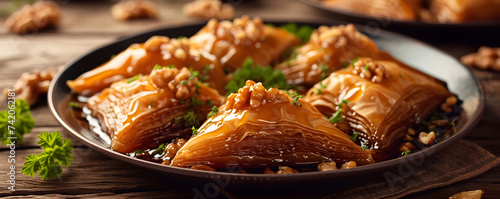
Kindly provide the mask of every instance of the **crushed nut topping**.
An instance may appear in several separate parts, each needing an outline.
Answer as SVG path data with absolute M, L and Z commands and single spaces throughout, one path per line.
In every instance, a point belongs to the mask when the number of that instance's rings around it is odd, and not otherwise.
M 151 72 L 150 77 L 154 84 L 159 87 L 164 87 L 166 86 L 175 93 L 175 97 L 180 100 L 184 100 L 194 95 L 197 87 L 198 79 L 197 77 L 192 77 L 190 71 L 186 68 L 179 69 L 175 68 L 164 67 L 160 69 L 156 69 Z
M 401 144 L 399 148 L 399 151 L 403 152 L 406 151 L 415 149 L 415 146 L 410 142 L 405 142 Z
M 348 169 L 357 167 L 357 166 L 356 162 L 352 161 L 348 161 L 350 162 L 345 162 L 345 163 L 341 165 L 341 169 Z
M 13 87 L 15 91 L 17 99 L 24 99 L 30 105 L 34 105 L 38 100 L 41 94 L 47 93 L 50 83 L 53 78 L 57 72 L 57 70 L 52 68 L 53 69 L 48 69 L 43 71 L 35 70 L 31 73 L 23 73 L 19 79 L 15 83 Z M 4 95 L 7 96 L 8 91 L 7 87 L 4 91 Z
M 329 47 L 338 48 L 345 46 L 353 42 L 355 42 L 354 46 L 363 47 L 363 45 L 369 38 L 356 30 L 355 26 L 351 24 L 347 24 L 349 25 L 344 25 L 328 27 L 326 26 L 321 26 L 311 34 L 310 41 L 321 45 L 322 47 L 327 48 Z
M 234 14 L 234 7 L 230 4 L 224 4 L 219 0 L 196 0 L 186 4 L 183 8 L 184 14 L 187 16 L 199 18 L 204 19 L 209 19 L 213 18 L 220 19 L 229 19 L 233 18 Z
M 162 164 L 166 165 L 170 165 L 170 161 L 174 158 L 178 150 L 187 142 L 185 139 L 181 138 L 177 138 L 175 139 L 165 147 L 164 151 L 165 153 L 163 157 L 162 158 L 163 162 Z
M 364 58 L 359 58 L 359 60 L 353 63 L 354 70 L 353 71 L 354 74 L 359 74 L 360 76 L 361 77 L 369 80 L 376 83 L 379 83 L 383 81 L 383 79 L 388 77 L 389 73 L 387 73 L 385 67 L 379 63 L 375 63 L 372 59 L 367 57 L 362 57 Z
M 157 6 L 153 2 L 145 0 L 127 0 L 125 1 L 121 1 L 111 7 L 111 13 L 114 18 L 118 20 L 124 21 L 133 19 L 144 18 L 156 19 L 158 16 Z
M 190 168 L 192 169 L 199 170 L 210 171 L 215 171 L 213 172 L 217 171 L 213 168 L 209 166 L 205 165 L 194 165 Z
M 10 31 L 17 34 L 23 34 L 35 32 L 39 31 L 46 28 L 53 27 L 57 26 L 59 22 L 61 17 L 61 13 L 58 4 L 52 1 L 38 1 L 31 5 L 26 5 L 21 9 L 15 12 L 8 17 L 5 22 L 5 27 Z
M 299 173 L 298 171 L 292 168 L 285 166 L 279 166 L 278 169 L 279 169 L 278 172 L 275 173 L 279 174 L 284 174 Z
M 436 137 L 435 133 L 434 132 L 434 131 L 429 132 L 431 133 L 421 132 L 420 133 L 418 137 L 418 141 L 425 145 L 429 145 L 433 143 Z
M 472 53 L 461 57 L 461 62 L 465 65 L 471 67 L 477 67 L 475 68 L 486 70 L 490 68 L 496 71 L 500 71 L 500 48 L 493 48 L 485 46 L 481 46 L 483 47 L 480 47 L 477 53 Z
M 408 130 L 408 135 L 414 136 L 415 134 L 416 136 L 416 131 L 412 128 L 408 128 L 407 132 Z
M 220 38 L 224 38 L 224 40 L 237 45 L 252 45 L 252 43 L 262 40 L 262 36 L 264 35 L 264 28 L 265 26 L 260 18 L 256 17 L 256 18 L 251 19 L 247 16 L 242 16 L 244 17 L 234 19 L 233 22 L 229 21 L 223 21 L 219 22 L 215 19 L 211 19 L 207 24 L 207 29 L 213 34 Z
M 288 103 L 293 104 L 293 100 L 286 92 L 273 88 L 266 90 L 261 83 L 256 83 L 252 80 L 248 80 L 243 88 L 239 89 L 238 93 L 234 93 L 230 95 L 227 99 L 225 106 L 225 110 L 236 109 L 241 109 L 244 107 L 248 106 L 255 109 L 260 107 L 260 105 L 267 103 Z
M 323 162 L 317 165 L 317 169 L 320 171 L 326 171 L 333 170 L 337 170 L 337 167 L 335 162 L 333 161 L 329 162 Z
M 446 100 L 442 105 L 441 103 L 440 109 L 445 112 L 452 112 L 453 110 L 453 105 L 454 105 L 458 102 L 458 98 L 455 96 L 451 96 L 446 99 Z
M 466 191 L 455 194 L 449 197 L 449 199 L 481 199 L 482 195 L 484 192 L 481 190 L 474 190 L 472 191 Z

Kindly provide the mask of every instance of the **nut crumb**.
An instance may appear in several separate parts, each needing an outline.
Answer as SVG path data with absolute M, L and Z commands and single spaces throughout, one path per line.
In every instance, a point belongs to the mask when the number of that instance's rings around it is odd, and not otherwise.
M 174 157 L 180 148 L 187 142 L 185 139 L 181 138 L 177 138 L 175 139 L 165 147 L 164 151 L 165 153 L 162 158 L 163 162 L 162 164 L 166 165 L 170 165 L 170 162 Z
M 52 68 L 43 71 L 35 70 L 31 73 L 23 73 L 19 79 L 15 83 L 13 87 L 15 91 L 17 99 L 22 99 L 26 101 L 30 106 L 35 104 L 38 100 L 40 95 L 47 93 L 50 83 L 53 78 L 57 72 L 57 70 Z M 7 87 L 4 91 L 4 95 L 7 97 L 8 91 Z
M 154 19 L 158 18 L 157 4 L 147 0 L 127 0 L 125 1 L 121 1 L 116 4 L 112 6 L 111 11 L 113 17 L 118 20 L 125 21 L 133 19 L 145 18 Z
M 336 163 L 333 161 L 329 162 L 323 162 L 319 164 L 318 163 L 317 169 L 320 171 L 324 171 L 337 170 Z
M 435 135 L 434 131 L 429 132 L 431 133 L 421 132 L 420 133 L 418 137 L 418 141 L 426 145 L 429 145 L 433 143 L 435 139 L 436 136 Z
M 352 161 L 348 161 L 350 162 L 347 162 L 341 165 L 341 169 L 348 169 L 357 167 L 357 166 L 356 162 Z
M 25 5 L 24 7 L 10 15 L 5 22 L 5 27 L 11 32 L 18 34 L 23 34 L 36 32 L 44 29 L 57 26 L 61 18 L 61 13 L 58 4 L 52 1 L 38 1 L 31 5 Z
M 484 192 L 481 190 L 475 190 L 473 191 L 466 191 L 455 194 L 449 197 L 449 199 L 481 199 L 482 195 Z
M 292 168 L 285 166 L 281 166 L 277 168 L 280 170 L 276 173 L 279 174 L 288 174 L 295 173 L 299 173 L 298 171 Z
M 276 174 L 276 172 L 275 172 L 271 169 L 270 168 L 266 168 L 263 173 L 266 174 Z
M 230 4 L 224 4 L 219 0 L 196 0 L 186 4 L 183 8 L 184 14 L 187 16 L 205 19 L 209 19 L 213 18 L 220 19 L 229 19 L 233 18 L 234 14 L 234 7 Z
M 406 151 L 415 149 L 415 146 L 410 142 L 405 142 L 401 144 L 399 148 L 399 151 L 403 152 Z

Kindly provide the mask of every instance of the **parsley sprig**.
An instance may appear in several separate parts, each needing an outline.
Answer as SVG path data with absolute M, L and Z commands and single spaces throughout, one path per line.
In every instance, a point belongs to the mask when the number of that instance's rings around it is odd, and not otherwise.
M 207 115 L 207 118 L 210 118 L 216 115 L 217 115 L 218 111 L 219 111 L 217 106 L 213 106 L 211 112 L 210 111 Z
M 295 35 L 300 39 L 302 43 L 304 43 L 308 42 L 311 36 L 315 29 L 311 27 L 306 25 L 302 25 L 300 26 L 295 23 L 288 23 L 279 27 Z
M 9 111 L 5 110 L 0 112 L 0 141 L 5 145 L 11 143 L 11 141 L 15 140 L 15 143 L 18 144 L 23 142 L 23 135 L 31 132 L 35 124 L 30 112 L 30 106 L 26 101 L 21 99 L 16 99 L 14 104 L 10 104 Z M 14 112 L 11 116 L 7 111 Z M 11 139 L 8 137 L 16 137 L 16 139 Z
M 346 100 L 342 100 L 340 104 L 338 105 L 339 109 L 329 118 L 327 118 L 329 122 L 333 124 L 334 123 L 338 123 L 343 121 L 342 113 L 343 111 L 342 107 L 343 105 L 348 103 L 350 101 Z
M 31 154 L 27 157 L 21 172 L 23 174 L 28 175 L 31 177 L 38 173 L 42 180 L 52 178 L 56 178 L 62 174 L 62 166 L 69 167 L 73 160 L 73 156 L 71 152 L 73 148 L 71 141 L 67 139 L 63 139 L 62 135 L 57 131 L 51 133 L 43 132 L 38 136 L 39 140 L 37 143 L 44 149 L 39 155 L 35 154 Z
M 252 58 L 247 58 L 242 65 L 242 68 L 235 71 L 233 75 L 233 79 L 226 85 L 227 94 L 237 93 L 240 88 L 244 86 L 247 80 L 252 80 L 256 82 L 261 82 L 263 86 L 267 89 L 272 88 L 278 88 L 284 90 L 290 89 L 291 85 L 287 84 L 287 80 L 285 75 L 279 70 L 272 69 L 270 66 L 266 66 L 262 67 L 254 64 Z

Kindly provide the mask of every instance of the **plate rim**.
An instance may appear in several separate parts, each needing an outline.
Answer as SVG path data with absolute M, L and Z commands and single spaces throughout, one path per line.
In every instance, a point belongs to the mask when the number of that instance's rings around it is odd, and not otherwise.
M 380 30 L 380 34 L 396 36 L 401 38 L 435 50 L 451 58 L 464 68 L 474 81 L 478 92 L 479 101 L 478 108 L 471 116 L 470 121 L 470 125 L 464 127 L 460 134 L 456 134 L 446 139 L 446 142 L 440 142 L 415 153 L 409 155 L 346 170 L 337 170 L 318 172 L 314 172 L 296 173 L 292 175 L 250 174 L 205 171 L 179 167 L 169 166 L 128 156 L 97 144 L 80 134 L 68 124 L 64 120 L 58 112 L 56 105 L 54 104 L 56 87 L 61 80 L 61 76 L 70 68 L 82 59 L 101 49 L 134 39 L 158 32 L 173 29 L 179 29 L 204 25 L 207 23 L 203 22 L 201 23 L 193 23 L 181 25 L 166 26 L 141 32 L 130 36 L 122 37 L 108 43 L 99 46 L 68 62 L 63 69 L 56 74 L 50 84 L 47 95 L 49 108 L 56 119 L 65 130 L 70 132 L 72 136 L 78 138 L 82 143 L 106 156 L 138 166 L 161 172 L 162 174 L 196 178 L 213 179 L 224 177 L 249 181 L 288 182 L 309 181 L 313 181 L 346 177 L 350 176 L 354 173 L 361 173 L 365 172 L 386 170 L 408 162 L 413 159 L 418 158 L 425 158 L 445 148 L 470 133 L 480 120 L 484 112 L 485 106 L 485 100 L 484 91 L 482 86 L 477 78 L 470 69 L 462 64 L 455 58 L 449 54 L 431 45 L 416 39 L 400 34 L 384 30 Z M 267 23 L 278 24 L 293 23 L 315 25 L 313 26 L 325 25 L 329 26 L 336 25 L 344 25 L 349 23 L 332 22 L 327 24 L 308 21 L 289 20 L 263 20 Z M 367 26 L 355 25 L 359 29 Z

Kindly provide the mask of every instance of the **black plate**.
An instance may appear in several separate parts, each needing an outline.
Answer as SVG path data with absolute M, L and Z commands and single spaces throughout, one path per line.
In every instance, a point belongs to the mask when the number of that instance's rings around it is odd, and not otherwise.
M 66 84 L 66 80 L 71 80 L 101 64 L 108 60 L 112 54 L 116 54 L 125 49 L 132 43 L 142 43 L 154 35 L 164 35 L 174 38 L 182 35 L 187 36 L 192 35 L 202 28 L 202 24 L 160 29 L 131 37 L 96 49 L 67 65 L 65 69 L 58 73 L 51 83 L 48 95 L 48 101 L 51 111 L 60 123 L 73 135 L 89 147 L 110 157 L 144 168 L 153 170 L 165 175 L 182 178 L 186 182 L 211 182 L 227 188 L 235 187 L 250 190 L 257 188 L 270 190 L 279 187 L 291 189 L 292 185 L 299 186 L 305 183 L 311 185 L 328 183 L 330 188 L 335 187 L 339 188 L 347 184 L 358 177 L 380 173 L 386 170 L 416 159 L 424 158 L 435 152 L 444 148 L 466 135 L 479 121 L 484 109 L 484 98 L 482 90 L 477 81 L 469 70 L 459 62 L 450 56 L 426 44 L 401 35 L 382 31 L 375 35 L 369 35 L 378 45 L 381 49 L 389 52 L 395 57 L 420 70 L 446 82 L 450 90 L 463 100 L 463 110 L 456 134 L 445 140 L 421 151 L 399 158 L 346 170 L 339 170 L 323 172 L 313 172 L 283 175 L 247 174 L 203 171 L 167 166 L 131 157 L 111 150 L 103 139 L 90 130 L 80 121 L 75 120 L 68 105 L 71 94 L 71 91 Z M 321 24 L 299 23 L 317 27 Z M 363 31 L 363 26 L 357 28 Z M 283 24 L 279 22 L 275 25 Z
M 434 34 L 438 33 L 447 34 L 468 33 L 472 34 L 485 31 L 493 31 L 497 34 L 500 30 L 500 21 L 478 22 L 471 22 L 451 24 L 427 23 L 428 22 L 414 21 L 392 20 L 376 17 L 375 17 L 347 11 L 326 6 L 320 0 L 300 0 L 301 2 L 329 13 L 334 19 L 364 25 L 369 27 L 372 29 L 388 29 L 400 32 L 411 33 L 416 34 L 415 31 L 419 34 Z

